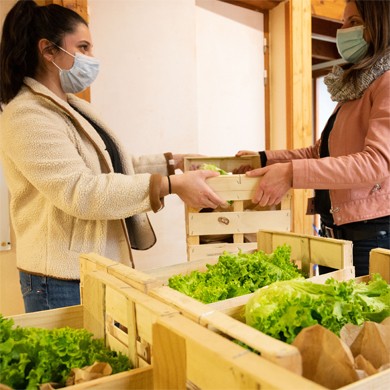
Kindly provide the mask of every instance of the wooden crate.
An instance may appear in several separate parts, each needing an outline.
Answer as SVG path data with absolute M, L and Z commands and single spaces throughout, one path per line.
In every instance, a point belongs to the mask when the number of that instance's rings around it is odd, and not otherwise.
M 167 304 L 188 318 L 204 326 L 214 330 L 230 338 L 236 338 L 258 351 L 267 359 L 294 372 L 299 372 L 301 368 L 300 356 L 296 348 L 278 341 L 255 330 L 236 320 L 240 309 L 249 296 L 235 298 L 209 305 L 204 304 L 168 287 L 168 279 L 174 275 L 181 274 L 187 274 L 195 270 L 202 272 L 207 270 L 206 264 L 214 264 L 219 260 L 215 258 L 187 262 L 144 272 L 137 271 L 113 261 L 94 254 L 81 255 L 82 275 L 92 270 L 98 269 L 118 278 L 125 283 L 149 294 L 153 297 Z M 283 234 L 283 242 L 278 242 L 279 232 L 263 231 L 259 236 L 258 247 L 268 253 L 272 252 L 278 245 L 286 243 L 292 246 L 292 259 L 300 261 L 304 264 L 312 262 L 328 265 L 328 259 L 322 255 L 327 253 L 332 256 L 332 265 L 339 270 L 329 274 L 319 277 L 317 281 L 331 277 L 342 280 L 354 277 L 354 269 L 352 265 L 352 242 L 346 241 L 299 235 L 292 233 Z M 263 234 L 268 239 L 263 239 Z
M 217 208 L 216 210 L 207 212 L 203 210 L 185 207 L 187 255 L 189 261 L 207 258 L 216 258 L 224 251 L 235 253 L 239 251 L 247 252 L 256 249 L 256 238 L 255 233 L 260 229 L 269 229 L 285 231 L 291 231 L 291 191 L 287 194 L 279 205 L 271 207 L 256 207 L 250 202 L 260 178 L 251 178 L 243 174 L 231 174 L 207 179 L 208 185 L 224 200 L 230 201 L 231 205 L 228 209 Z M 247 156 L 243 157 L 193 157 L 184 159 L 184 171 L 196 169 L 204 163 L 213 164 L 226 171 L 230 172 L 243 165 L 250 165 L 254 168 L 258 168 L 260 164 L 259 156 Z
M 343 280 L 354 277 L 354 269 L 352 265 L 352 243 L 348 241 L 299 234 L 288 232 L 282 232 L 266 230 L 261 230 L 257 235 L 256 249 L 269 253 L 273 252 L 278 245 L 287 244 L 291 246 L 292 254 L 292 260 L 298 263 L 308 275 L 312 264 L 326 265 L 339 270 L 330 275 L 336 279 Z M 186 262 L 147 271 L 140 271 L 94 253 L 80 255 L 81 271 L 81 285 L 83 290 L 83 275 L 95 270 L 103 271 L 119 279 L 135 289 L 147 293 L 157 287 L 167 285 L 169 277 L 180 274 L 188 274 L 195 270 L 202 272 L 207 270 L 206 264 L 216 264 L 219 256 L 208 257 L 190 262 Z M 318 281 L 330 277 L 328 274 L 317 278 Z
M 81 271 L 80 276 L 80 282 L 82 294 L 83 296 L 84 284 L 84 275 L 97 270 L 108 274 L 122 281 L 139 291 L 146 293 L 154 288 L 162 285 L 162 282 L 154 277 L 145 272 L 134 269 L 128 266 L 94 253 L 89 253 L 87 254 L 81 254 L 79 258 Z
M 81 305 L 14 316 L 12 317 L 16 325 L 40 327 L 49 329 L 68 326 L 74 328 L 84 328 L 93 333 L 94 337 L 104 339 L 107 346 L 112 349 L 127 355 L 136 368 L 133 370 L 75 386 L 75 388 L 102 388 L 150 389 L 153 385 L 151 363 L 152 325 L 159 316 L 169 315 L 177 312 L 175 309 L 135 289 L 123 282 L 101 271 L 93 271 L 83 275 L 83 292 Z M 116 326 L 118 322 L 122 327 Z
M 193 322 L 178 314 L 160 317 L 153 326 L 153 345 L 155 356 L 153 363 L 154 379 L 154 388 L 178 390 L 185 389 L 297 389 L 303 390 L 307 389 L 318 390 L 323 388 L 306 379 L 296 375 L 276 365 L 217 334 Z
M 297 375 L 301 375 L 301 355 L 296 347 L 275 339 L 260 332 L 244 323 L 243 314 L 244 308 L 251 294 L 206 305 L 169 288 L 165 286 L 151 291 L 152 295 L 172 305 L 190 319 L 228 340 L 238 340 L 260 352 L 264 359 Z M 390 379 L 390 369 L 341 388 L 344 390 L 351 389 L 361 390 L 369 389 L 387 389 Z M 389 276 L 390 257 L 390 250 L 374 249 L 370 255 L 370 270 L 374 270 L 379 273 L 385 278 Z M 205 346 L 199 346 L 197 341 L 199 337 L 193 330 L 191 333 L 195 339 L 190 342 L 191 348 L 194 342 L 200 366 L 195 368 L 201 379 L 195 378 L 195 384 L 198 385 L 197 380 L 202 380 L 202 372 L 207 372 L 206 367 L 211 364 L 206 360 L 207 353 L 203 350 L 211 341 L 207 339 Z M 256 385 L 249 381 L 247 388 L 251 388 L 262 382 L 263 387 L 267 385 L 260 380 L 268 380 L 272 382 L 266 386 L 279 389 L 279 374 L 271 368 L 263 372 L 260 365 L 256 362 L 257 372 L 261 378 L 255 379 Z M 302 376 L 295 376 L 280 388 L 305 388 L 306 382 L 300 383 Z M 157 323 L 164 323 L 164 332 L 179 332 L 180 328 L 166 322 L 166 317 Z M 312 260 L 319 260 L 322 255 L 320 250 L 316 255 L 316 248 L 318 241 L 314 240 Z M 342 272 L 334 272 L 333 276 L 340 280 L 349 275 Z M 221 365 L 231 364 L 227 353 L 223 353 L 226 359 L 221 358 Z M 218 376 L 224 376 L 216 370 L 212 377 L 218 380 L 224 380 Z M 174 352 L 170 351 L 167 353 L 185 353 L 179 350 L 187 340 L 181 340 L 181 346 Z M 232 367 L 228 373 L 235 372 L 245 382 L 245 374 L 238 374 Z M 324 277 L 310 278 L 315 282 L 324 282 Z M 253 363 L 254 359 L 247 356 L 249 362 L 246 367 Z M 220 359 L 217 350 L 212 357 Z M 303 242 L 310 237 L 302 236 Z M 164 382 L 161 386 L 156 388 L 161 388 L 168 383 Z M 316 389 L 318 384 L 310 383 Z M 307 248 L 307 242 L 302 247 Z M 350 252 L 344 246 L 344 251 Z M 348 265 L 348 259 L 343 263 Z M 336 250 L 335 254 L 341 252 Z
M 205 259 L 149 271 L 149 275 L 160 281 L 163 286 L 150 289 L 149 294 L 162 301 L 171 305 L 186 317 L 229 338 L 236 339 L 261 352 L 263 357 L 296 373 L 300 373 L 301 367 L 301 359 L 298 350 L 294 347 L 265 335 L 237 320 L 240 316 L 244 306 L 251 294 L 206 305 L 167 286 L 169 277 L 179 274 L 188 274 L 195 269 L 202 272 L 206 270 L 206 264 L 213 264 L 218 261 L 214 259 L 210 260 Z M 292 250 L 292 260 L 301 262 L 302 266 L 308 266 L 312 263 L 332 266 L 338 270 L 321 276 L 309 278 L 315 282 L 321 283 L 330 277 L 340 280 L 353 279 L 355 275 L 352 263 L 352 242 L 297 234 L 268 231 L 261 231 L 258 236 L 258 249 L 270 253 L 274 251 L 278 245 L 289 244 Z
M 319 385 L 272 363 L 215 333 L 211 332 L 178 314 L 158 318 L 153 327 L 153 345 L 155 356 L 153 369 L 154 373 L 154 388 L 178 390 L 191 388 L 212 389 L 300 389 L 325 390 L 325 387 Z M 382 372 L 343 387 L 339 390 L 364 390 L 368 389 L 387 390 L 390 382 L 390 368 Z

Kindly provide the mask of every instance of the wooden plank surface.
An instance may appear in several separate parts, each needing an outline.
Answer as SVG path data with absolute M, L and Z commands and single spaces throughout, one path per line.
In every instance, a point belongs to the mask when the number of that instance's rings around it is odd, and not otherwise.
M 242 243 L 219 243 L 203 245 L 196 245 L 188 244 L 188 255 L 191 262 L 196 261 L 207 258 L 211 260 L 209 261 L 216 259 L 225 251 L 232 253 L 238 253 L 239 251 L 246 252 L 251 252 L 257 249 L 257 242 L 246 242 Z
M 83 316 L 83 307 L 79 305 L 56 309 L 16 315 L 11 317 L 14 321 L 15 326 L 21 326 L 41 328 L 51 329 L 63 327 L 67 326 L 78 329 L 84 327 Z
M 345 0 L 311 0 L 311 14 L 316 17 L 325 19 L 330 20 L 338 21 L 342 21 L 343 17 L 343 13 L 345 6 Z
M 258 231 L 258 249 L 263 250 L 267 253 L 273 252 L 279 245 L 287 244 L 291 246 L 291 256 L 293 260 L 300 260 L 305 264 L 312 263 L 327 266 L 338 269 L 353 267 L 352 248 L 352 242 L 350 241 L 333 239 L 308 235 L 293 233 L 288 233 L 276 231 L 264 231 Z
M 73 386 L 67 387 L 67 389 L 82 390 L 88 389 L 99 390 L 112 390 L 116 389 L 137 390 L 143 389 L 145 390 L 149 390 L 153 388 L 153 371 L 152 367 L 147 367 L 143 368 L 140 368 L 116 374 L 111 376 L 105 377 L 92 381 L 79 384 Z
M 381 248 L 377 248 L 370 251 L 370 255 L 369 274 L 376 273 L 381 274 L 384 279 L 390 284 L 390 250 Z
M 290 210 L 275 210 L 273 211 L 225 212 L 195 213 L 189 215 L 189 223 L 188 227 L 189 235 L 208 235 L 223 234 L 246 233 L 254 233 L 261 229 L 266 229 L 279 230 L 288 232 L 290 229 Z
M 181 316 L 173 315 L 159 318 L 153 327 L 155 355 L 154 364 L 156 389 L 185 389 L 187 380 L 199 388 L 210 389 L 286 389 L 290 388 L 299 389 L 323 389 L 323 388 L 270 362 L 215 333 L 208 330 Z

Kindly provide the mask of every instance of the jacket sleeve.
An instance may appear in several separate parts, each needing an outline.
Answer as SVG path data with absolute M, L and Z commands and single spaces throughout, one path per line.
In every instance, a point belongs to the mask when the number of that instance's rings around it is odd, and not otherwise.
M 315 145 L 305 148 L 290 150 L 272 150 L 266 151 L 267 161 L 267 165 L 272 165 L 270 164 L 289 162 L 293 160 L 302 159 L 308 159 L 319 158 L 319 153 L 318 153 L 320 141 L 317 141 Z
M 329 139 L 329 145 L 330 157 L 316 160 L 293 160 L 293 188 L 322 189 L 358 189 L 369 188 L 388 179 L 390 175 L 390 119 L 390 70 L 373 83 L 366 91 L 361 99 L 345 103 L 341 106 Z

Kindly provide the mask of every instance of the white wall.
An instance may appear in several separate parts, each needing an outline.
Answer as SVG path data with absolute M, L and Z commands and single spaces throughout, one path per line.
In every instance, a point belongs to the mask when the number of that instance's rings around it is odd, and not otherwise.
M 315 95 L 316 103 L 316 128 L 315 130 L 316 138 L 319 138 L 326 124 L 327 120 L 328 120 L 337 104 L 337 102 L 332 101 L 329 93 L 328 93 L 326 85 L 324 83 L 324 77 L 320 77 L 315 80 L 316 84 L 316 97 Z
M 240 149 L 264 149 L 264 103 L 262 38 L 263 22 L 262 14 L 214 0 L 89 0 L 90 26 L 95 47 L 93 52 L 102 61 L 102 70 L 91 90 L 92 102 L 109 124 L 118 134 L 131 154 L 145 154 L 169 151 L 176 153 L 198 153 L 210 155 L 232 155 Z M 158 239 L 156 246 L 145 252 L 135 251 L 134 255 L 137 268 L 144 269 L 186 261 L 185 224 L 183 203 L 176 197 L 167 197 L 165 210 L 157 214 L 150 214 Z

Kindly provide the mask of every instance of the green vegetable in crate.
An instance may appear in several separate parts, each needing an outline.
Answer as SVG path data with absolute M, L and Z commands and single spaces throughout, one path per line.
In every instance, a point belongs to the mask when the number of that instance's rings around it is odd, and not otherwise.
M 13 327 L 13 319 L 5 319 L 0 313 L 0 383 L 16 389 L 37 389 L 41 383 L 54 382 L 64 386 L 72 368 L 81 368 L 91 365 L 97 361 L 111 364 L 113 374 L 132 368 L 127 356 L 110 350 L 104 344 L 103 340 L 93 339 L 93 335 L 85 329 L 58 328 L 52 330 L 28 327 Z
M 168 286 L 205 303 L 209 303 L 218 301 L 251 293 L 262 287 L 279 280 L 288 280 L 296 278 L 303 278 L 301 272 L 294 263 L 290 261 L 291 253 L 291 246 L 284 245 L 276 248 L 272 254 L 267 254 L 262 251 L 257 251 L 253 253 L 244 253 L 240 252 L 236 254 L 225 252 L 220 256 L 217 263 L 213 265 L 207 265 L 207 272 L 194 271 L 187 275 L 176 275 L 171 277 L 168 282 Z
M 266 334 L 286 342 L 291 343 L 303 328 L 316 324 L 321 325 L 338 335 L 342 327 L 348 323 L 360 325 L 365 321 L 381 322 L 385 318 L 390 316 L 390 287 L 384 279 L 378 274 L 373 274 L 370 283 L 358 283 L 354 280 L 339 282 L 333 279 L 328 279 L 325 284 L 316 284 L 312 282 L 303 280 L 295 280 L 278 282 L 255 292 L 246 305 L 245 311 L 246 323 Z
M 229 173 L 224 170 L 213 164 L 211 164 L 203 163 L 200 167 L 199 169 L 203 170 L 207 170 L 216 171 L 220 173 L 220 175 L 228 175 Z

